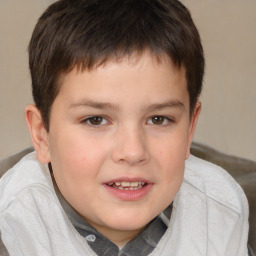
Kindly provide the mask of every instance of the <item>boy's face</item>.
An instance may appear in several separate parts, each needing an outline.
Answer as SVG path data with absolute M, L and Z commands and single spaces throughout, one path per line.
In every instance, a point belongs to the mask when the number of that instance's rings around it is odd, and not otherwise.
M 63 77 L 60 91 L 52 106 L 50 120 L 50 129 L 46 139 L 49 149 L 48 157 L 45 162 L 50 161 L 58 187 L 69 203 L 94 227 L 111 239 L 111 234 L 118 232 L 136 233 L 169 205 L 173 200 L 182 182 L 184 169 L 184 161 L 189 155 L 189 149 L 199 109 L 199 105 L 195 115 L 189 119 L 189 100 L 184 69 L 177 69 L 166 61 L 159 63 L 149 54 L 145 54 L 139 59 L 133 58 L 125 59 L 118 63 L 111 62 L 92 71 L 79 72 L 75 69 Z

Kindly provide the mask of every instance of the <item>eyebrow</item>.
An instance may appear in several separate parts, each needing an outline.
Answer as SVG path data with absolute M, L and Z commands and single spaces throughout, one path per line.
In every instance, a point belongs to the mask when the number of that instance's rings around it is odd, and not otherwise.
M 86 99 L 82 99 L 82 100 L 76 103 L 72 103 L 69 107 L 70 109 L 79 108 L 87 108 L 85 107 L 100 109 L 109 109 L 116 110 L 120 109 L 120 105 L 107 102 L 102 102 L 94 101 Z M 159 110 L 167 108 L 185 108 L 185 106 L 181 101 L 177 100 L 171 100 L 161 103 L 157 103 L 151 104 L 142 108 L 146 111 L 152 111 Z
M 179 109 L 185 108 L 185 106 L 181 101 L 177 100 L 169 100 L 171 101 L 167 101 L 162 103 L 158 103 L 152 104 L 145 108 L 148 111 L 152 111 L 159 110 L 167 108 L 181 108 Z
M 70 109 L 77 108 L 82 108 L 86 107 L 100 109 L 112 109 L 114 110 L 119 109 L 119 106 L 116 104 L 106 102 L 102 102 L 94 101 L 86 99 L 82 99 L 82 100 L 76 103 L 72 103 L 69 107 Z

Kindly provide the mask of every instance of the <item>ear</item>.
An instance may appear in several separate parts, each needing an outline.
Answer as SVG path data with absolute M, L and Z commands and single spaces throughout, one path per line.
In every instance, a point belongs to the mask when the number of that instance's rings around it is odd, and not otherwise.
M 196 104 L 195 109 L 192 116 L 191 116 L 189 132 L 189 136 L 187 148 L 186 158 L 187 160 L 190 155 L 190 149 L 194 134 L 196 126 L 201 110 L 201 102 L 198 101 Z
M 27 125 L 28 126 L 31 137 L 33 144 L 34 147 L 36 151 L 38 160 L 43 163 L 49 163 L 50 161 L 49 146 L 48 133 L 43 124 L 43 123 L 40 111 L 37 109 L 35 105 L 27 105 L 25 109 L 25 117 Z

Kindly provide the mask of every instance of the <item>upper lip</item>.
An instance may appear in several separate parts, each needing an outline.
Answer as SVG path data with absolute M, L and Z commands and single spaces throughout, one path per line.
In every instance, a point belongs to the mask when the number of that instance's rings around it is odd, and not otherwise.
M 118 178 L 112 179 L 105 182 L 104 183 L 104 184 L 108 184 L 118 182 L 143 182 L 148 184 L 152 183 L 152 182 L 146 179 L 139 177 L 120 177 Z

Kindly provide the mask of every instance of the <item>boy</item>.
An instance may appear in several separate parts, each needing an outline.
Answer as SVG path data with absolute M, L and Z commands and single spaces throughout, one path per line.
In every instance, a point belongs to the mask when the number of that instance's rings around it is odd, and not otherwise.
M 29 154 L 1 179 L 0 227 L 2 239 L 10 255 L 112 255 L 247 255 L 248 208 L 245 196 L 239 186 L 221 169 L 189 155 L 190 146 L 201 107 L 198 99 L 201 89 L 204 70 L 204 58 L 199 35 L 187 9 L 178 0 L 82 0 L 76 1 L 60 0 L 50 6 L 40 18 L 32 36 L 29 47 L 29 58 L 35 104 L 26 107 L 26 119 L 36 153 Z

